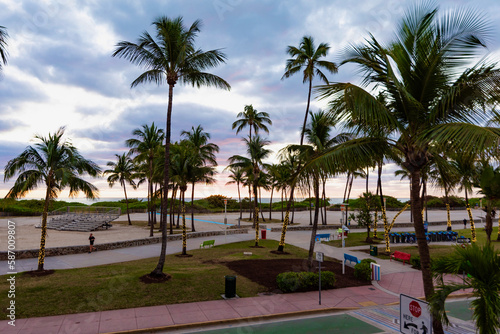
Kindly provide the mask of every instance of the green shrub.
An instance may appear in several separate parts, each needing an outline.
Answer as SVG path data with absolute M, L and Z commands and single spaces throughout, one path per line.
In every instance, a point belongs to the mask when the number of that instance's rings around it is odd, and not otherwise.
M 278 275 L 276 279 L 279 289 L 284 292 L 312 291 L 317 290 L 319 283 L 319 274 L 310 272 L 286 272 Z M 323 271 L 321 274 L 321 283 L 322 289 L 326 289 L 333 288 L 335 283 L 335 276 L 333 272 L 327 271 Z
M 354 276 L 359 279 L 370 281 L 371 279 L 371 270 L 370 263 L 375 263 L 377 262 L 372 259 L 362 259 L 360 263 L 356 264 L 354 268 Z
M 420 270 L 421 268 L 420 257 L 417 255 L 413 255 L 410 259 L 410 263 L 413 268 L 418 269 Z

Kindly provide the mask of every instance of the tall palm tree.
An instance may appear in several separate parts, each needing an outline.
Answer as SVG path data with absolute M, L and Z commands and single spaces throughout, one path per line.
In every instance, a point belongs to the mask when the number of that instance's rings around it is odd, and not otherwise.
M 232 125 L 232 130 L 236 129 L 236 134 L 243 130 L 247 125 L 249 128 L 249 140 L 252 141 L 252 128 L 256 135 L 260 129 L 268 134 L 270 132 L 265 124 L 272 125 L 272 122 L 268 113 L 266 112 L 260 112 L 254 109 L 252 105 L 245 105 L 244 111 L 237 114 L 237 119 Z
M 375 136 L 371 143 L 369 137 L 364 138 L 365 148 L 377 146 L 389 146 L 400 152 L 404 158 L 403 167 L 411 173 L 411 204 L 421 263 L 425 297 L 430 298 L 434 290 L 430 266 L 430 257 L 421 214 L 422 206 L 420 193 L 422 172 L 437 153 L 445 150 L 469 152 L 479 152 L 495 145 L 500 134 L 498 129 L 481 127 L 478 123 L 485 118 L 484 106 L 492 104 L 500 86 L 500 71 L 494 66 L 481 61 L 464 70 L 486 45 L 485 40 L 488 36 L 488 28 L 483 16 L 469 10 L 459 9 L 447 12 L 444 17 L 439 17 L 437 9 L 431 3 L 426 2 L 416 5 L 406 12 L 393 42 L 384 47 L 372 35 L 364 45 L 351 47 L 345 62 L 359 65 L 364 76 L 363 83 L 383 91 L 388 103 L 381 103 L 367 88 L 349 83 L 338 83 L 321 87 L 319 91 L 322 96 L 330 98 L 331 110 L 341 119 L 354 119 L 377 131 L 381 127 L 392 131 L 385 141 Z M 434 321 L 435 334 L 443 333 L 441 324 Z M 352 143 L 360 147 L 360 142 Z
M 308 96 L 305 114 L 301 132 L 300 145 L 303 145 L 312 92 L 312 81 L 316 75 L 323 83 L 328 84 L 328 80 L 322 69 L 333 74 L 337 72 L 337 64 L 322 59 L 329 53 L 330 46 L 326 43 L 320 43 L 316 48 L 313 37 L 304 35 L 298 47 L 292 46 L 287 46 L 287 54 L 291 56 L 286 62 L 285 72 L 281 79 L 283 80 L 301 71 L 303 75 L 303 83 L 308 82 Z M 284 219 L 278 251 L 282 252 L 284 248 L 286 231 L 290 209 L 294 198 L 294 183 L 290 188 L 289 200 L 287 204 L 285 219 Z
M 328 84 L 327 76 L 321 71 L 324 70 L 333 74 L 337 72 L 337 66 L 335 63 L 321 59 L 328 54 L 330 47 L 327 43 L 321 43 L 316 47 L 313 36 L 303 36 L 298 48 L 293 46 L 287 46 L 287 53 L 291 58 L 286 61 L 285 72 L 281 79 L 283 80 L 301 71 L 303 75 L 303 83 L 308 83 L 308 98 L 301 136 L 300 145 L 303 145 L 304 132 L 306 127 L 309 110 L 312 91 L 312 83 L 315 76 L 317 76 L 323 83 Z
M 0 72 L 2 69 L 2 62 L 4 66 L 5 65 L 7 64 L 7 56 L 8 54 L 6 49 L 7 45 L 7 40 L 8 34 L 6 28 L 0 25 Z
M 128 200 L 126 188 L 127 183 L 135 189 L 136 185 L 134 181 L 135 175 L 135 167 L 130 157 L 130 154 L 123 153 L 122 155 L 115 154 L 117 161 L 110 161 L 106 164 L 112 169 L 105 170 L 103 174 L 109 174 L 107 181 L 111 188 L 117 181 L 123 187 L 127 210 L 128 224 L 132 225 L 130 217 Z
M 119 42 L 113 56 L 127 59 L 132 63 L 145 68 L 145 72 L 132 82 L 131 88 L 143 83 L 153 82 L 159 85 L 167 82 L 168 88 L 168 102 L 166 122 L 165 153 L 164 180 L 163 185 L 170 184 L 169 176 L 171 125 L 173 98 L 173 90 L 178 81 L 198 87 L 205 86 L 212 86 L 228 90 L 230 89 L 230 85 L 220 77 L 205 71 L 225 62 L 226 57 L 224 53 L 219 50 L 204 51 L 195 48 L 195 39 L 201 27 L 201 21 L 197 20 L 188 28 L 184 26 L 182 16 L 173 19 L 163 16 L 152 22 L 156 29 L 156 39 L 146 31 L 141 35 L 136 43 L 124 41 Z M 159 260 L 157 266 L 149 275 L 164 277 L 163 269 L 165 261 L 166 244 L 167 240 L 166 218 L 164 215 L 162 223 L 162 245 Z M 167 212 L 168 187 L 165 186 L 161 212 Z
M 215 181 L 212 176 L 214 175 L 214 167 L 217 166 L 217 162 L 215 154 L 219 152 L 219 148 L 218 145 L 209 142 L 211 135 L 208 133 L 203 131 L 203 127 L 199 124 L 196 128 L 192 127 L 191 131 L 181 131 L 181 137 L 185 137 L 186 139 L 191 145 L 196 157 L 198 158 L 196 164 L 199 168 L 195 171 L 194 176 L 191 181 L 192 186 L 191 199 L 191 212 L 192 232 L 195 232 L 194 219 L 194 195 L 195 183 L 202 182 L 209 184 L 214 183 Z
M 154 223 L 152 206 L 154 201 L 153 183 L 153 179 L 155 168 L 155 156 L 162 147 L 165 134 L 163 130 L 156 127 L 154 122 L 149 126 L 145 124 L 141 126 L 143 127 L 132 130 L 132 135 L 137 138 L 129 138 L 125 143 L 130 149 L 131 153 L 136 154 L 134 160 L 136 164 L 145 163 L 146 165 L 146 177 L 148 184 L 148 223 L 150 226 L 150 236 L 153 237 L 153 231 Z
M 242 217 L 242 205 L 240 191 L 240 184 L 244 184 L 244 172 L 243 168 L 239 167 L 229 166 L 225 168 L 229 170 L 231 174 L 229 175 L 230 181 L 227 182 L 226 185 L 232 184 L 236 184 L 237 185 L 238 193 L 238 199 L 240 206 L 240 216 L 239 218 L 241 221 Z
M 430 300 L 430 305 L 434 315 L 438 320 L 447 324 L 449 323 L 445 307 L 446 298 L 453 292 L 471 288 L 474 298 L 470 301 L 473 312 L 473 317 L 480 334 L 498 333 L 500 329 L 500 293 L 500 253 L 491 244 L 487 244 L 483 247 L 474 244 L 466 248 L 456 247 L 455 252 L 451 256 L 436 258 L 433 264 L 433 270 L 440 283 L 437 288 L 435 293 Z M 462 273 L 466 273 L 462 283 L 446 283 L 443 279 L 443 274 L 453 274 L 462 276 Z
M 29 146 L 17 157 L 8 162 L 4 170 L 4 181 L 8 181 L 18 173 L 16 181 L 5 197 L 10 198 L 22 198 L 43 183 L 46 188 L 46 193 L 42 216 L 40 249 L 38 259 L 38 271 L 44 271 L 45 246 L 47 231 L 47 219 L 50 201 L 56 198 L 64 188 L 69 187 L 69 196 L 73 197 L 81 190 L 87 198 L 93 199 L 98 197 L 98 188 L 80 177 L 85 174 L 96 178 L 102 170 L 93 162 L 84 158 L 70 142 L 63 140 L 64 128 L 60 128 L 57 132 L 46 137 L 36 135 L 35 139 L 40 141 L 33 146 Z

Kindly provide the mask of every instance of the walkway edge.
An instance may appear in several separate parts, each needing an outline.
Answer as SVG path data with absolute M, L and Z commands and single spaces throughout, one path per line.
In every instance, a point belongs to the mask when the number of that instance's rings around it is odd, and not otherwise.
M 346 311 L 358 310 L 362 307 L 346 307 L 342 308 L 336 307 L 330 307 L 332 308 L 327 308 L 303 311 L 298 311 L 257 316 L 245 317 L 234 319 L 216 320 L 212 321 L 183 324 L 148 328 L 132 330 L 104 333 L 107 334 L 129 334 L 152 333 L 159 331 L 165 331 L 185 329 L 227 324 L 242 322 L 248 321 L 248 322 L 260 320 L 268 320 L 299 316 L 304 316 L 317 314 L 338 313 Z

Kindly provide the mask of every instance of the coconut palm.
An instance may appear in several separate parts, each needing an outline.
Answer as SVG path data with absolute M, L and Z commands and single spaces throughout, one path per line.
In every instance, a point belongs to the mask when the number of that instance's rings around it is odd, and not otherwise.
M 292 57 L 286 61 L 285 72 L 281 79 L 288 78 L 301 71 L 303 74 L 303 83 L 308 82 L 309 87 L 308 92 L 308 97 L 305 115 L 301 133 L 300 145 L 303 145 L 303 141 L 309 112 L 310 103 L 312 92 L 312 83 L 315 76 L 318 76 L 323 83 L 327 84 L 328 80 L 326 76 L 321 70 L 325 70 L 333 74 L 337 72 L 337 66 L 335 63 L 321 59 L 327 55 L 330 48 L 327 43 L 320 43 L 316 49 L 313 37 L 304 35 L 298 47 L 292 46 L 287 46 L 287 53 Z M 294 184 L 292 183 L 290 189 L 290 196 L 287 205 L 286 213 L 282 228 L 281 236 L 278 251 L 282 252 L 284 248 L 286 232 L 286 227 L 293 198 L 294 192 Z
M 154 223 L 152 206 L 154 201 L 153 179 L 155 168 L 155 155 L 157 155 L 158 150 L 162 150 L 163 141 L 165 137 L 164 131 L 156 127 L 154 122 L 149 126 L 145 124 L 141 126 L 143 127 L 132 130 L 132 135 L 137 138 L 129 138 L 125 143 L 132 153 L 136 155 L 134 159 L 136 164 L 146 163 L 146 177 L 148 185 L 148 223 L 150 226 L 150 236 L 153 237 L 153 231 Z
M 249 140 L 252 141 L 252 128 L 256 135 L 260 129 L 268 134 L 270 132 L 265 124 L 272 125 L 272 122 L 267 112 L 260 112 L 254 109 L 252 105 L 245 105 L 244 111 L 237 114 L 237 119 L 232 125 L 232 130 L 236 129 L 236 134 L 243 130 L 247 125 L 249 128 Z
M 500 330 L 500 294 L 497 292 L 500 291 L 500 252 L 495 250 L 491 244 L 487 244 L 480 248 L 477 244 L 473 244 L 465 248 L 456 247 L 455 251 L 451 256 L 436 258 L 433 262 L 433 270 L 440 283 L 437 287 L 436 292 L 430 299 L 430 304 L 433 315 L 440 321 L 449 324 L 445 303 L 446 299 L 451 293 L 464 289 L 472 289 L 473 298 L 470 303 L 473 310 L 473 318 L 479 333 L 483 334 L 496 333 Z M 443 277 L 444 274 L 453 274 L 462 276 L 463 273 L 468 274 L 463 276 L 463 283 L 455 283 L 444 282 Z
M 45 184 L 46 192 L 41 225 L 41 239 L 38 260 L 38 271 L 44 271 L 45 246 L 47 231 L 47 219 L 50 200 L 56 199 L 64 188 L 69 187 L 69 196 L 73 197 L 82 191 L 88 199 L 98 198 L 98 189 L 93 185 L 80 177 L 86 174 L 95 177 L 99 175 L 102 170 L 93 162 L 84 158 L 70 142 L 63 140 L 64 128 L 60 128 L 56 133 L 43 137 L 36 134 L 35 139 L 40 141 L 33 146 L 29 146 L 17 157 L 9 161 L 5 167 L 4 174 L 4 181 L 8 181 L 18 173 L 16 181 L 5 197 L 10 198 L 20 198 L 25 196 L 40 185 Z
M 173 144 L 171 147 L 171 161 L 170 166 L 171 170 L 172 180 L 179 188 L 180 192 L 180 200 L 182 220 L 182 255 L 187 255 L 186 250 L 187 233 L 186 229 L 185 212 L 185 193 L 187 189 L 189 181 L 192 176 L 194 163 L 197 158 L 189 142 L 185 141 Z
M 301 71 L 303 75 L 303 83 L 308 83 L 308 97 L 304 121 L 303 123 L 300 144 L 301 146 L 303 144 L 304 132 L 306 127 L 312 91 L 312 83 L 315 76 L 317 76 L 323 83 L 328 84 L 327 76 L 321 71 L 324 70 L 333 74 L 337 72 L 337 66 L 335 63 L 321 59 L 328 54 L 330 47 L 327 43 L 320 43 L 316 48 L 313 37 L 309 36 L 303 36 L 298 48 L 293 46 L 287 46 L 287 53 L 291 58 L 286 61 L 285 72 L 281 79 L 288 78 Z
M 369 137 L 365 137 L 365 149 L 378 145 L 386 145 L 400 152 L 404 158 L 403 167 L 411 173 L 411 204 L 421 263 L 425 297 L 430 298 L 434 291 L 430 267 L 430 257 L 421 214 L 422 206 L 420 193 L 422 173 L 434 156 L 445 150 L 466 152 L 474 154 L 483 151 L 496 144 L 500 133 L 498 129 L 482 127 L 476 123 L 485 119 L 484 106 L 492 104 L 500 86 L 500 72 L 495 66 L 481 61 L 467 68 L 484 47 L 488 36 L 488 28 L 483 16 L 470 10 L 460 9 L 449 11 L 441 18 L 438 14 L 438 9 L 426 1 L 409 9 L 399 26 L 395 40 L 385 48 L 372 35 L 363 46 L 351 46 L 345 62 L 360 65 L 366 87 L 345 83 L 338 83 L 320 87 L 319 92 L 324 97 L 330 98 L 331 111 L 341 119 L 353 119 L 377 131 L 382 127 L 390 132 L 386 140 L 382 141 L 376 137 L 369 144 Z M 381 103 L 368 89 L 375 86 L 385 93 L 387 103 Z M 443 333 L 442 326 L 435 321 L 434 333 Z M 353 142 L 356 146 L 360 147 L 360 142 Z
M 266 160 L 272 152 L 268 149 L 264 147 L 270 143 L 268 140 L 264 139 L 257 135 L 250 140 L 244 137 L 244 141 L 247 147 L 247 154 L 251 157 L 249 158 L 239 155 L 234 155 L 229 158 L 230 164 L 235 167 L 246 168 L 250 165 L 252 169 L 252 186 L 254 201 L 253 212 L 254 210 L 253 221 L 253 225 L 256 231 L 255 246 L 258 247 L 259 238 L 258 233 L 259 233 L 258 210 L 258 193 L 259 181 L 258 177 L 261 171 L 267 167 L 263 160 Z
M 191 200 L 191 210 L 192 232 L 195 232 L 194 219 L 194 195 L 195 183 L 202 182 L 209 184 L 216 182 L 212 177 L 214 174 L 214 167 L 217 166 L 217 162 L 215 154 L 219 152 L 219 148 L 218 145 L 209 142 L 210 134 L 203 131 L 203 127 L 199 124 L 196 128 L 192 127 L 191 131 L 181 131 L 181 137 L 185 137 L 188 142 L 190 142 L 195 154 L 198 158 L 196 164 L 198 167 L 194 174 L 195 177 L 191 180 L 192 185 Z
M 118 181 L 123 188 L 126 204 L 127 215 L 128 219 L 128 224 L 132 225 L 129 212 L 129 206 L 126 188 L 127 183 L 135 189 L 136 185 L 134 181 L 135 175 L 135 167 L 130 157 L 130 154 L 123 153 L 122 155 L 115 154 L 117 161 L 110 161 L 106 164 L 112 169 L 105 170 L 103 174 L 109 174 L 107 181 L 111 188 Z
M 165 83 L 169 86 L 168 95 L 168 102 L 166 122 L 164 185 L 169 185 L 171 124 L 174 86 L 179 82 L 199 87 L 204 86 L 212 86 L 228 90 L 230 89 L 230 85 L 220 77 L 205 71 L 224 63 L 226 58 L 225 54 L 219 50 L 204 51 L 195 48 L 195 39 L 201 27 L 201 21 L 197 20 L 188 28 L 184 26 L 182 16 L 172 19 L 163 16 L 152 22 L 156 30 L 156 39 L 146 31 L 141 35 L 136 43 L 124 41 L 118 43 L 112 57 L 124 58 L 135 64 L 143 67 L 147 70 L 132 82 L 131 88 L 143 83 L 153 82 L 159 85 Z M 162 229 L 162 245 L 159 260 L 157 266 L 149 275 L 164 277 L 163 270 L 165 259 L 167 237 L 166 222 L 166 216 L 163 214 Z M 164 195 L 162 205 L 162 212 L 167 212 L 168 187 L 164 187 Z
M 6 51 L 7 43 L 6 39 L 7 41 L 8 34 L 6 28 L 2 26 L 0 26 L 0 72 L 2 69 L 2 62 L 4 66 L 5 65 L 7 64 L 7 49 Z
M 240 206 L 240 216 L 239 218 L 241 221 L 242 217 L 242 205 L 240 191 L 240 184 L 244 184 L 244 172 L 243 168 L 239 167 L 229 166 L 225 168 L 229 170 L 231 174 L 229 175 L 230 181 L 227 182 L 226 185 L 232 184 L 236 184 L 237 185 L 238 193 L 238 199 Z

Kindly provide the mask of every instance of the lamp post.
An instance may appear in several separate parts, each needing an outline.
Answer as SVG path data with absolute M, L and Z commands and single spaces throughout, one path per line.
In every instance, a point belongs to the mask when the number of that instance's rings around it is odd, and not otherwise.
M 224 204 L 225 208 L 224 212 L 225 212 L 224 218 L 225 234 L 225 243 L 227 243 L 227 213 L 227 199 L 224 199 Z

